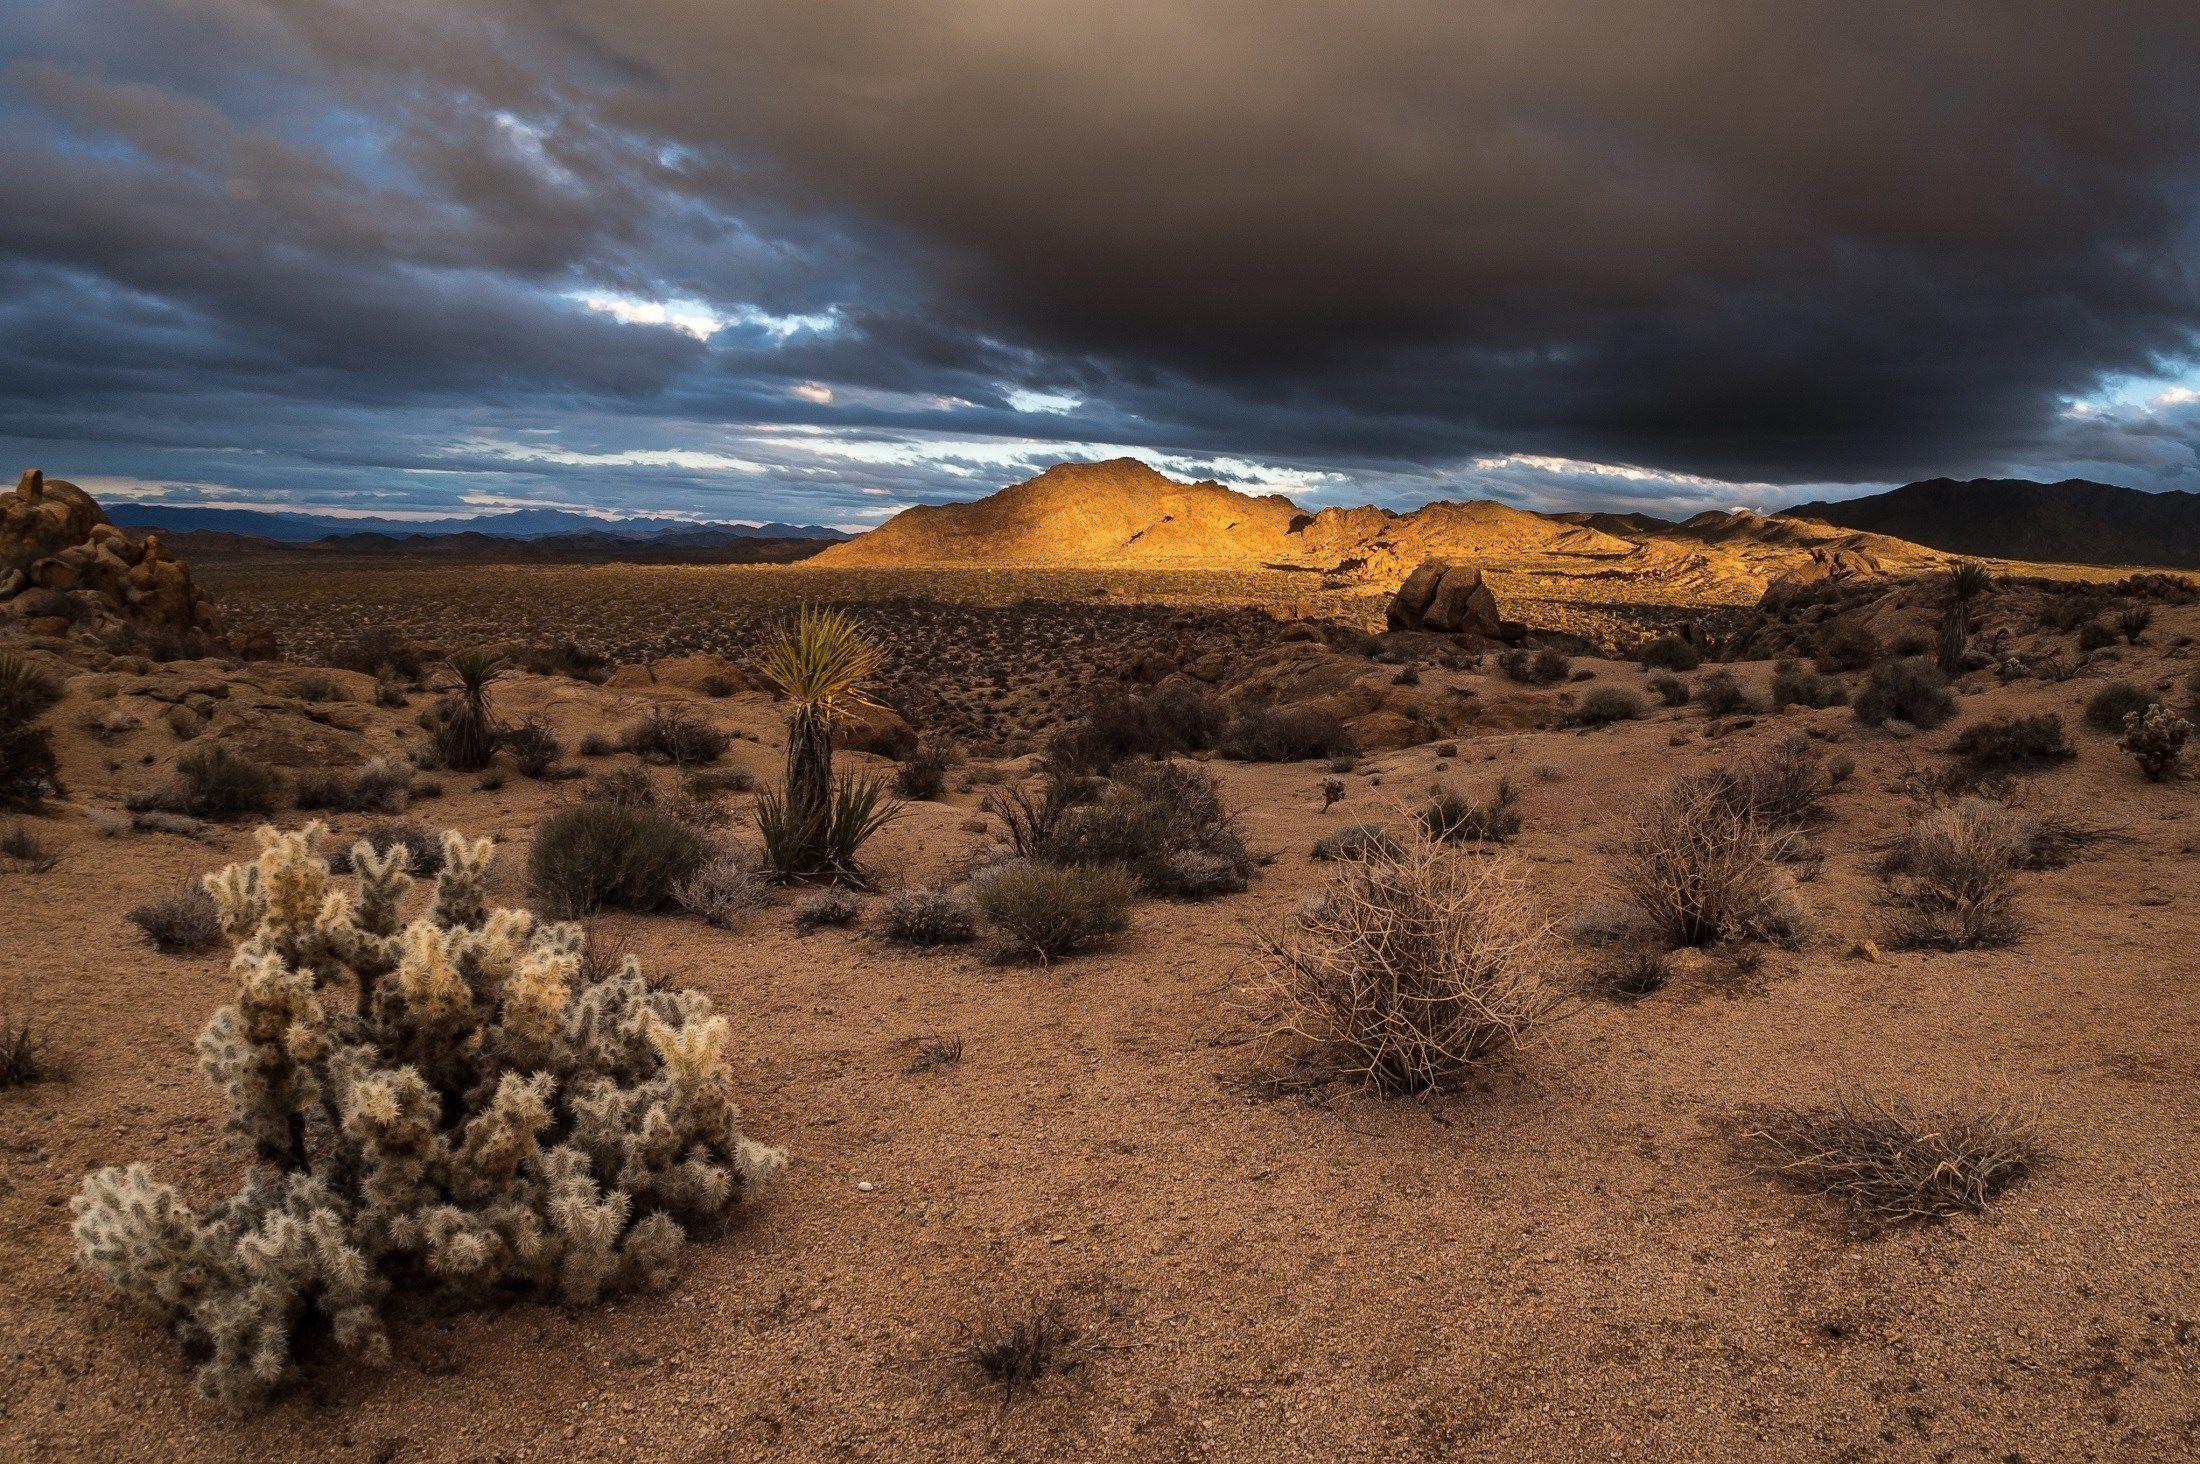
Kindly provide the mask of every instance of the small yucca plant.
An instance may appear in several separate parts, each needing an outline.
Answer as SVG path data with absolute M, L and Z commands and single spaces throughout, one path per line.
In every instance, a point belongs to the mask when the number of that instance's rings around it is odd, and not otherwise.
M 503 658 L 487 650 L 476 649 L 455 653 L 446 660 L 446 667 L 458 685 L 448 713 L 435 731 L 435 749 L 441 763 L 452 771 L 471 772 L 486 767 L 495 754 L 501 731 L 488 698 L 488 688 L 508 667 Z
M 1956 560 L 1947 570 L 1945 584 L 1948 600 L 1941 624 L 1937 659 L 1942 671 L 1951 676 L 1957 674 L 1967 649 L 1972 624 L 1971 605 L 1992 584 L 1992 575 L 1985 565 L 1969 560 Z
M 862 685 L 882 665 L 882 651 L 844 611 L 805 605 L 766 645 L 759 670 L 790 702 L 784 787 L 759 799 L 757 818 L 766 838 L 768 863 L 781 873 L 804 874 L 853 870 L 853 850 L 878 824 L 862 825 L 883 808 L 880 824 L 899 810 L 879 786 L 837 785 L 832 772 L 832 732 L 835 719 L 845 706 L 870 704 Z M 779 839 L 799 841 L 785 849 L 784 860 L 771 853 L 775 831 Z

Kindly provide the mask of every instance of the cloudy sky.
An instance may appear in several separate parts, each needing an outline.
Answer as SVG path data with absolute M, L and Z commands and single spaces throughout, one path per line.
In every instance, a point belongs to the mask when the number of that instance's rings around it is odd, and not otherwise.
M 910 503 L 975 496 L 1058 459 L 1135 452 L 1174 472 L 1284 491 L 1311 505 L 1486 495 L 1534 506 L 1765 506 L 1936 475 L 2090 476 L 2143 488 L 2200 487 L 2200 6 L 2185 0 L 2007 4 L 2005 0 L 1359 0 L 12 0 L 0 9 L 0 429 L 7 456 L 122 496 L 429 514 L 529 504 L 865 525 Z

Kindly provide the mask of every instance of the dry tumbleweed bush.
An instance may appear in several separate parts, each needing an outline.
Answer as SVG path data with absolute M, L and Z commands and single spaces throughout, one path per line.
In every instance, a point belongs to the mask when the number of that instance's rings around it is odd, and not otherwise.
M 1867 1222 L 1890 1225 L 1987 1211 L 1994 1197 L 2036 1165 L 2041 1154 L 2027 1124 L 2007 1110 L 1919 1115 L 1901 1103 L 1886 1104 L 1854 1091 L 1823 1107 L 1778 1106 L 1749 1115 L 1742 1142 L 1762 1156 L 1762 1167 L 1815 1194 L 1834 1198 Z
M 1666 938 L 1678 946 L 1699 946 L 1730 939 L 1799 940 L 1806 924 L 1791 878 L 1776 865 L 1791 836 L 1776 830 L 1734 794 L 1732 775 L 1718 772 L 1681 778 L 1643 804 L 1608 855 L 1612 880 Z
M 1279 930 L 1256 937 L 1256 949 L 1281 1015 L 1273 1031 L 1313 1042 L 1332 1054 L 1339 1067 L 1386 1093 L 1415 1093 L 1451 1088 L 1470 1067 L 1515 1047 L 1554 1010 L 1558 999 L 1540 978 L 1535 957 L 1545 931 L 1507 862 L 1460 856 L 1424 836 L 1407 843 L 1370 847 Z

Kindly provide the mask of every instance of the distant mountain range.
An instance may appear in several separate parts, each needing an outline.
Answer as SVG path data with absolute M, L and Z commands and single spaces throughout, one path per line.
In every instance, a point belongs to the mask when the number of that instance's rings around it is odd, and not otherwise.
M 1095 569 L 1297 570 L 1345 584 L 1391 589 L 1426 558 L 1453 558 L 1530 580 L 1628 582 L 1674 600 L 1748 601 L 1781 576 L 1917 570 L 1942 562 L 1946 556 L 1884 536 L 1740 511 L 1710 511 L 1677 524 L 1641 514 L 1542 514 L 1487 500 L 1432 503 L 1404 515 L 1370 505 L 1308 512 L 1280 495 L 1246 495 L 1213 482 L 1178 483 L 1136 459 L 1064 464 L 975 501 L 909 508 L 869 533 L 826 548 L 810 562 L 820 566 L 938 567 L 1075 567 Z
M 115 503 L 107 509 L 110 519 L 121 527 L 177 532 L 209 531 L 293 544 L 373 535 L 395 540 L 457 535 L 527 541 L 574 536 L 600 540 L 656 542 L 692 550 L 726 546 L 747 539 L 839 541 L 850 535 L 823 526 L 770 523 L 757 525 L 650 518 L 614 520 L 561 509 L 519 509 L 473 517 L 410 520 L 381 517 L 353 517 L 153 503 Z
M 1782 515 L 1892 536 L 1957 554 L 2048 562 L 2200 569 L 2200 493 L 2188 491 L 2148 492 L 2080 479 L 2049 483 L 2012 479 L 1953 480 L 1938 477 L 1874 495 L 1838 502 L 1809 502 L 1784 510 Z

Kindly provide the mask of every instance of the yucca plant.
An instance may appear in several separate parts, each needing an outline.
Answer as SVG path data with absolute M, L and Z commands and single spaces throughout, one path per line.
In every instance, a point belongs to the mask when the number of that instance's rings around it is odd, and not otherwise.
M 58 789 L 57 765 L 48 732 L 36 722 L 62 698 L 61 684 L 23 656 L 0 654 L 0 807 L 33 806 Z
M 1947 599 L 1939 634 L 1938 662 L 1943 673 L 1952 676 L 1960 671 L 1971 628 L 1971 604 L 1991 585 L 1992 575 L 1985 565 L 1972 560 L 1957 560 L 1948 568 L 1944 583 Z
M 833 779 L 823 809 L 797 807 L 784 789 L 761 791 L 754 810 L 766 869 L 779 878 L 828 877 L 856 882 L 863 878 L 857 855 L 869 838 L 902 812 L 904 801 L 889 794 L 883 778 L 851 775 Z
M 458 652 L 446 659 L 446 668 L 458 683 L 447 712 L 434 731 L 435 750 L 442 765 L 455 772 L 479 771 L 492 760 L 501 732 L 488 698 L 488 687 L 508 668 L 504 658 L 486 650 L 477 649 Z
M 879 786 L 866 789 L 862 779 L 844 786 L 834 780 L 832 734 L 836 718 L 847 706 L 871 704 L 862 683 L 877 671 L 883 659 L 879 648 L 844 611 L 804 605 L 791 624 L 781 627 L 764 649 L 760 672 L 787 697 L 790 708 L 783 788 L 760 798 L 757 815 L 772 868 L 786 874 L 807 874 L 853 870 L 853 849 L 877 827 L 860 828 L 865 819 L 884 810 L 880 824 L 899 810 Z M 771 855 L 775 831 L 779 839 L 798 841 L 784 849 L 785 859 Z M 835 838 L 859 828 L 862 833 L 851 846 Z

